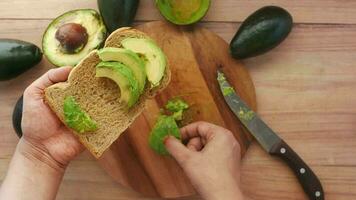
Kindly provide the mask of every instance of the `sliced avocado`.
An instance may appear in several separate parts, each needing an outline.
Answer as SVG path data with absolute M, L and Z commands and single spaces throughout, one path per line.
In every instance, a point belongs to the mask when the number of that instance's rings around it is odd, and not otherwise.
M 96 130 L 97 130 L 97 125 L 95 121 L 91 119 L 89 115 L 84 111 L 80 108 L 79 104 L 78 104 L 73 96 L 66 96 L 64 100 L 63 110 L 64 112 L 64 117 L 66 125 L 74 130 L 79 133 L 92 132 Z
M 198 21 L 205 16 L 210 6 L 210 0 L 156 0 L 156 5 L 160 11 L 161 14 L 169 21 L 175 24 L 180 25 L 186 25 L 194 23 Z
M 159 154 L 163 155 L 167 155 L 169 153 L 168 152 L 165 147 L 164 142 L 165 138 L 170 135 L 175 137 L 180 140 L 181 138 L 180 132 L 176 122 L 174 118 L 171 116 L 161 115 L 157 120 L 157 121 L 150 134 L 149 139 L 149 145 L 153 150 Z
M 151 83 L 152 87 L 158 86 L 164 75 L 165 70 L 166 66 L 167 63 L 166 58 L 163 52 L 155 43 L 155 42 L 149 39 L 139 38 L 127 38 L 121 41 L 122 46 L 126 49 L 128 49 L 142 56 L 145 62 L 145 68 L 148 80 Z
M 100 59 L 103 61 L 115 61 L 120 62 L 131 69 L 135 76 L 139 84 L 139 94 L 140 92 L 141 94 L 144 89 L 146 81 L 146 77 L 145 66 L 144 62 L 139 58 L 137 54 L 132 51 L 127 49 L 110 47 L 99 50 L 98 54 Z
M 105 77 L 110 79 L 117 83 L 120 89 L 121 95 L 120 100 L 121 102 L 126 103 L 129 108 L 134 105 L 137 101 L 140 95 L 138 82 L 135 77 L 133 72 L 130 68 L 123 64 L 119 62 L 104 62 L 104 61 L 99 63 L 96 67 L 96 77 Z
M 49 25 L 43 36 L 42 47 L 44 53 L 50 62 L 57 66 L 65 66 L 67 65 L 74 66 L 91 51 L 100 47 L 106 39 L 107 32 L 105 26 L 99 13 L 92 9 L 81 9 L 67 12 L 53 20 Z

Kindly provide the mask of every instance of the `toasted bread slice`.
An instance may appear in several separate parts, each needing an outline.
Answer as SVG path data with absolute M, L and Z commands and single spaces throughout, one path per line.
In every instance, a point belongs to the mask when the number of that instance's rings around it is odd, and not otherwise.
M 45 100 L 50 107 L 56 114 L 63 123 L 64 117 L 63 107 L 65 96 L 74 96 L 82 109 L 98 124 L 98 128 L 95 132 L 82 134 L 76 133 L 73 129 L 74 134 L 78 136 L 82 144 L 98 159 L 103 153 L 129 126 L 143 110 L 145 106 L 145 101 L 149 98 L 153 97 L 157 92 L 165 88 L 168 84 L 170 80 L 170 71 L 167 63 L 164 77 L 158 87 L 151 88 L 149 83 L 147 83 L 144 91 L 135 105 L 128 110 L 119 100 L 120 96 L 120 90 L 116 83 L 109 79 L 105 78 L 95 78 L 95 68 L 100 61 L 96 50 L 85 57 L 71 72 L 66 82 L 57 83 L 45 89 Z M 106 40 L 105 47 L 121 47 L 120 41 L 128 37 L 139 38 L 148 38 L 147 34 L 132 28 L 121 28 L 112 33 Z

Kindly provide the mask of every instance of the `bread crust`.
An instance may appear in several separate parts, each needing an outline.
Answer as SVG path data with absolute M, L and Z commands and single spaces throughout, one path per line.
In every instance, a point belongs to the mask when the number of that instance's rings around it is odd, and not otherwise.
M 63 123 L 64 123 L 63 103 L 66 96 L 73 96 L 80 105 L 82 109 L 90 115 L 98 124 L 98 130 L 94 132 L 81 134 L 76 132 L 72 129 L 70 129 L 79 139 L 82 144 L 98 159 L 122 133 L 130 126 L 137 116 L 141 114 L 144 109 L 146 100 L 153 97 L 162 90 L 169 84 L 171 75 L 168 64 L 167 64 L 164 76 L 159 86 L 152 88 L 147 83 L 143 93 L 136 104 L 129 110 L 119 102 L 120 91 L 116 83 L 108 79 L 95 77 L 95 67 L 100 61 L 96 49 L 85 57 L 71 72 L 66 82 L 57 83 L 45 89 L 45 101 Z M 121 41 L 127 37 L 142 38 L 150 38 L 145 33 L 129 27 L 124 27 L 113 32 L 106 40 L 104 47 L 122 47 Z

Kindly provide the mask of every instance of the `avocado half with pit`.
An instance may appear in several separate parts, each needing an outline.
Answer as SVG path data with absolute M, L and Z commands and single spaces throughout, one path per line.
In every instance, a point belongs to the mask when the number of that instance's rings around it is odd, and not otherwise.
M 160 11 L 161 14 L 169 21 L 175 24 L 180 25 L 185 25 L 192 24 L 198 21 L 203 18 L 206 14 L 210 6 L 210 0 L 156 0 L 156 5 Z
M 100 47 L 105 41 L 107 34 L 106 28 L 100 15 L 98 12 L 92 9 L 81 9 L 67 12 L 58 17 L 52 21 L 43 35 L 42 46 L 43 51 L 49 61 L 56 66 L 74 66 L 91 51 Z

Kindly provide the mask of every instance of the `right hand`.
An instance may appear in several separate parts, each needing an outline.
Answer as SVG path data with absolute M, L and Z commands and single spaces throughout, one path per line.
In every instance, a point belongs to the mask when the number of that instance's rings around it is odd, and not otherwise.
M 240 181 L 240 162 L 241 158 L 240 151 L 240 146 L 230 131 L 224 128 L 205 122 L 197 122 L 186 126 L 181 129 L 181 133 L 183 141 L 189 141 L 185 147 L 179 140 L 173 137 L 168 137 L 165 141 L 166 148 L 169 152 L 177 161 L 181 166 L 189 178 L 199 194 L 206 200 L 224 199 L 225 200 L 240 200 L 244 198 L 239 187 Z

